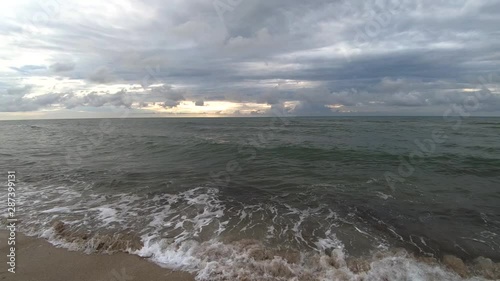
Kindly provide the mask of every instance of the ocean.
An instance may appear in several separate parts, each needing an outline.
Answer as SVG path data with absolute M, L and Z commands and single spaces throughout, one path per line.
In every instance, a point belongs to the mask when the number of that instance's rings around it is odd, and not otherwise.
M 500 118 L 467 118 L 448 120 L 438 117 L 271 117 L 265 118 L 179 118 L 0 121 L 0 169 L 4 175 L 0 201 L 7 202 L 7 171 L 16 171 L 16 214 L 19 220 L 19 231 L 31 236 L 43 237 L 57 246 L 89 253 L 125 252 L 141 256 L 164 267 L 191 272 L 199 280 L 495 280 L 500 274 Z

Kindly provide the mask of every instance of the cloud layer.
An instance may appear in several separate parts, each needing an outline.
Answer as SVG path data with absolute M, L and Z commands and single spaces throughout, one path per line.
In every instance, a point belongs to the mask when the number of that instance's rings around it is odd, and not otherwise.
M 21 116 L 25 112 L 46 112 L 63 111 L 68 118 L 74 112 L 119 108 L 129 110 L 132 114 L 265 115 L 274 108 L 295 115 L 334 115 L 338 114 L 389 115 L 397 114 L 426 115 L 443 114 L 452 104 L 461 104 L 485 91 L 474 113 L 481 115 L 497 115 L 500 111 L 500 74 L 498 69 L 500 58 L 500 17 L 500 1 L 411 1 L 407 0 L 349 1 L 221 0 L 162 1 L 158 0 L 70 1 L 21 1 L 0 4 L 0 16 L 5 19 L 0 27 L 0 112 Z

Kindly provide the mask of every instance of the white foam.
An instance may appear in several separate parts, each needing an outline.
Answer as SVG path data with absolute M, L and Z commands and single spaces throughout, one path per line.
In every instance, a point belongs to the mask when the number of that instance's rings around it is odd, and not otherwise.
M 272 204 L 258 203 L 252 205 L 222 200 L 218 189 L 200 187 L 176 194 L 135 195 L 129 194 L 101 195 L 92 194 L 82 197 L 80 192 L 62 189 L 38 188 L 48 200 L 43 200 L 34 208 L 27 208 L 23 225 L 25 231 L 45 238 L 55 245 L 73 250 L 91 250 L 95 245 L 63 241 L 51 227 L 56 216 L 72 229 L 91 231 L 109 230 L 112 225 L 114 233 L 132 229 L 141 239 L 144 247 L 133 252 L 165 267 L 192 272 L 198 280 L 282 280 L 376 280 L 483 280 L 479 279 L 463 279 L 439 266 L 433 266 L 419 262 L 407 255 L 370 259 L 371 269 L 366 272 L 356 273 L 349 270 L 344 246 L 336 234 L 336 223 L 344 223 L 352 229 L 352 233 L 358 234 L 381 246 L 383 241 L 364 228 L 349 221 L 350 216 L 344 216 L 326 207 L 309 208 L 303 209 L 277 202 Z M 270 245 L 284 245 L 303 251 L 295 263 L 273 251 Z M 221 237 L 248 237 L 260 231 L 262 241 L 223 243 Z M 40 193 L 27 190 L 20 193 L 23 201 L 32 202 L 40 199 Z
M 390 256 L 383 259 L 375 261 L 371 263 L 371 270 L 366 274 L 367 280 L 381 281 L 386 280 L 400 280 L 423 281 L 439 281 L 478 280 L 487 280 L 480 277 L 462 278 L 457 274 L 437 265 L 430 265 L 416 261 L 407 257 L 396 257 Z
M 325 235 L 327 237 L 323 238 L 319 238 L 315 243 L 317 249 L 320 253 L 324 253 L 326 250 L 333 249 L 343 249 L 344 246 L 343 246 L 342 242 L 338 239 L 337 238 L 335 234 L 331 234 L 329 230 Z
M 67 207 L 55 207 L 50 209 L 42 211 L 40 212 L 42 213 L 70 213 L 71 211 L 71 209 Z
M 164 267 L 192 272 L 199 281 L 236 280 L 321 280 L 358 281 L 362 280 L 379 281 L 455 281 L 464 280 L 473 281 L 486 280 L 480 277 L 462 278 L 455 273 L 436 265 L 431 265 L 420 262 L 406 254 L 395 255 L 372 259 L 369 270 L 365 272 L 354 272 L 349 269 L 346 256 L 341 248 L 334 249 L 330 255 L 310 254 L 301 253 L 301 257 L 298 261 L 289 261 L 285 258 L 277 255 L 264 258 L 259 252 L 264 252 L 268 249 L 258 242 L 238 242 L 227 244 L 214 240 L 201 243 L 190 240 L 177 244 L 168 244 L 166 240 L 155 240 L 148 236 L 144 242 L 144 247 L 135 253 L 143 257 L 147 257 L 154 262 Z M 317 243 L 329 247 L 335 244 L 323 239 Z
M 389 195 L 379 191 L 375 192 L 376 196 L 384 200 L 386 200 L 390 198 L 395 198 L 391 195 Z
M 197 242 L 191 241 L 183 243 L 180 247 L 168 244 L 167 240 L 163 239 L 157 240 L 152 237 L 144 236 L 143 241 L 144 246 L 139 250 L 134 253 L 142 257 L 147 257 L 158 264 L 165 267 L 192 272 L 195 272 L 196 266 L 200 261 L 195 258 L 193 253 L 197 247 Z
M 104 226 L 109 224 L 113 222 L 118 222 L 121 220 L 117 218 L 117 212 L 115 209 L 108 207 L 102 206 L 104 207 L 100 207 L 91 209 L 92 210 L 96 210 L 100 212 L 98 216 L 98 220 L 99 218 L 104 224 Z

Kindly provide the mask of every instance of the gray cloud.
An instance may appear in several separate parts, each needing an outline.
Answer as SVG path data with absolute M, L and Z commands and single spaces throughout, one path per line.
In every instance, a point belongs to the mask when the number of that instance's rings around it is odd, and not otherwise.
M 33 65 L 23 65 L 25 66 L 17 67 L 10 67 L 11 69 L 16 71 L 22 74 L 31 74 L 36 73 L 41 71 L 46 70 L 46 68 L 45 66 Z
M 94 71 L 87 77 L 89 81 L 102 84 L 109 83 L 117 80 L 113 72 L 106 67 L 102 66 L 104 67 L 100 67 Z
M 263 1 L 228 1 L 225 9 L 218 10 L 212 1 L 191 0 L 167 4 L 159 0 L 147 0 L 141 2 L 129 1 L 132 9 L 121 10 L 117 17 L 104 17 L 107 11 L 94 2 L 85 10 L 79 10 L 78 2 L 69 2 L 56 8 L 49 21 L 37 23 L 37 28 L 51 30 L 47 34 L 34 32 L 25 37 L 29 23 L 14 19 L 0 29 L 0 34 L 20 37 L 9 47 L 32 52 L 47 52 L 52 57 L 46 65 L 10 64 L 9 68 L 17 73 L 0 79 L 0 83 L 7 91 L 0 95 L 0 111 L 31 111 L 53 106 L 68 108 L 113 106 L 131 108 L 157 103 L 167 108 L 177 107 L 184 100 L 194 101 L 195 106 L 205 106 L 205 101 L 221 100 L 244 103 L 248 102 L 266 104 L 301 115 L 326 115 L 347 112 L 383 114 L 441 114 L 450 104 L 462 102 L 486 85 L 493 94 L 477 110 L 493 114 L 500 108 L 498 101 L 500 79 L 498 75 L 500 35 L 497 30 L 500 20 L 494 11 L 500 11 L 499 1 L 400 1 L 386 0 L 370 2 L 362 1 Z M 41 92 L 29 82 L 19 84 L 15 77 L 62 77 L 69 80 L 95 85 L 137 85 L 125 91 L 104 92 L 86 87 L 84 91 L 72 86 L 62 87 L 61 93 Z M 19 13 L 26 13 L 26 19 L 38 11 L 34 4 Z M 70 12 L 77 13 L 70 19 L 58 16 Z M 34 99 L 25 96 L 35 92 L 40 96 Z M 292 101 L 296 107 L 284 106 Z M 256 110 L 253 114 L 266 114 Z
M 72 62 L 58 62 L 53 64 L 49 67 L 51 71 L 58 73 L 59 72 L 64 72 L 71 71 L 75 68 L 75 64 Z

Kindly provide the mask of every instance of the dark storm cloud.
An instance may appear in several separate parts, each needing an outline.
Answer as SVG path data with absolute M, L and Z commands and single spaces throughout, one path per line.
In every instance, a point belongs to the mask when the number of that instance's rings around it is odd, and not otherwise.
M 50 52 L 54 58 L 47 66 L 29 65 L 8 65 L 24 75 L 40 75 L 40 71 L 49 69 L 53 75 L 85 81 L 91 85 L 136 84 L 146 88 L 154 84 L 182 85 L 182 91 L 170 86 L 150 88 L 143 92 L 126 91 L 107 93 L 88 91 L 85 96 L 73 94 L 71 89 L 65 89 L 63 94 L 37 93 L 48 96 L 37 99 L 23 98 L 24 92 L 2 94 L 0 111 L 35 110 L 55 104 L 68 108 L 83 106 L 101 107 L 105 105 L 131 107 L 137 102 L 140 107 L 157 102 L 168 108 L 176 107 L 184 100 L 194 101 L 196 106 L 203 106 L 205 101 L 217 100 L 264 103 L 283 109 L 286 102 L 295 102 L 294 115 L 327 115 L 343 109 L 355 112 L 426 113 L 440 114 L 451 103 L 460 103 L 478 89 L 488 87 L 493 95 L 479 109 L 487 112 L 500 110 L 498 99 L 498 75 L 500 34 L 497 30 L 500 20 L 495 12 L 500 10 L 499 1 L 396 1 L 390 0 L 368 1 L 342 1 L 254 0 L 178 1 L 167 4 L 161 0 L 129 1 L 132 10 L 113 2 L 118 16 L 107 15 L 106 7 L 99 7 L 99 2 L 92 3 L 86 10 L 71 1 L 58 8 L 49 21 L 39 23 L 37 28 L 50 30 L 47 35 L 33 33 L 12 45 L 29 51 Z M 19 34 L 24 23 L 11 22 L 0 30 L 1 34 Z M 25 85 L 11 85 L 18 88 Z
M 131 108 L 130 107 L 135 96 L 129 93 L 121 91 L 115 93 L 99 93 L 92 92 L 84 96 L 79 96 L 72 93 L 48 93 L 34 97 L 10 96 L 0 96 L 6 102 L 0 105 L 0 111 L 5 112 L 30 111 L 38 110 L 50 105 L 58 104 L 60 107 L 70 109 L 83 106 L 97 107 L 110 106 Z

